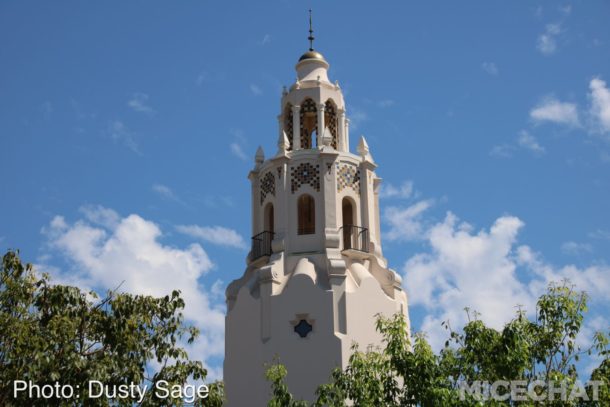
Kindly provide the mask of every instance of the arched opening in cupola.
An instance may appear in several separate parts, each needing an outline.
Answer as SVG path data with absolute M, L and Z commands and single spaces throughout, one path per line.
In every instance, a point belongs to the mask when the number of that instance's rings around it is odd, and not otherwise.
M 315 234 L 315 201 L 312 196 L 307 194 L 302 194 L 298 199 L 297 205 L 298 219 L 298 229 L 297 231 L 299 235 L 311 234 Z
M 300 140 L 302 149 L 310 149 L 314 147 L 314 139 L 313 135 L 318 133 L 317 107 L 315 102 L 311 99 L 307 97 L 301 105 L 300 112 Z

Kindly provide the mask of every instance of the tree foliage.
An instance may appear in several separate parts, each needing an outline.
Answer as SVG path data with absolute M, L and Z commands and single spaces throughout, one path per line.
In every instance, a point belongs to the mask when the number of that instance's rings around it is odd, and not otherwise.
M 285 367 L 279 363 L 275 363 L 268 368 L 266 372 L 266 379 L 271 382 L 273 391 L 272 398 L 267 407 L 307 407 L 307 403 L 303 401 L 297 401 L 288 390 L 288 388 L 284 381 L 287 372 Z
M 208 373 L 200 361 L 189 360 L 187 353 L 180 345 L 181 339 L 191 343 L 198 337 L 198 329 L 184 325 L 181 311 L 185 304 L 178 291 L 161 298 L 108 291 L 104 298 L 99 298 L 95 292 L 86 293 L 75 287 L 51 284 L 48 275 L 37 276 L 30 264 L 22 264 L 17 251 L 9 251 L 3 256 L 0 276 L 0 406 L 18 405 L 39 406 L 58 405 L 134 405 L 138 400 L 132 397 L 110 400 L 105 397 L 88 398 L 88 383 L 95 380 L 109 386 L 136 384 L 148 387 L 142 405 L 182 405 L 181 397 L 168 397 L 155 391 L 155 385 L 163 380 L 169 383 L 163 387 L 183 386 L 189 379 L 203 381 Z M 26 392 L 19 393 L 17 398 L 13 397 L 14 380 L 29 380 L 40 386 L 57 382 L 78 389 L 79 399 L 52 399 L 30 398 Z M 197 400 L 198 405 L 222 406 L 222 382 L 210 385 L 210 398 Z
M 610 406 L 610 355 L 608 335 L 601 332 L 596 333 L 589 348 L 581 349 L 576 340 L 582 327 L 587 300 L 585 293 L 576 291 L 566 282 L 550 285 L 546 293 L 538 299 L 535 319 L 530 321 L 522 310 L 499 331 L 485 325 L 476 314 L 467 309 L 469 321 L 461 330 L 455 331 L 445 322 L 449 337 L 442 350 L 436 355 L 422 333 L 410 339 L 406 322 L 401 313 L 389 318 L 379 316 L 376 329 L 383 335 L 383 349 L 369 349 L 363 353 L 355 344 L 346 369 L 336 368 L 331 375 L 330 382 L 319 387 L 316 400 L 311 406 L 339 407 L 348 405 L 363 406 L 480 406 Z M 545 382 L 565 382 L 568 396 L 575 389 L 579 379 L 576 365 L 581 355 L 595 352 L 602 361 L 589 378 L 605 383 L 599 389 L 599 401 L 592 401 L 593 387 L 587 387 L 587 399 L 576 397 L 572 400 L 548 400 L 536 400 L 545 389 L 539 386 L 533 395 L 524 390 L 524 400 L 513 399 L 509 387 L 497 392 L 508 400 L 485 398 L 463 390 L 475 388 L 478 383 L 493 383 L 499 381 Z M 269 406 L 292 406 L 297 404 L 282 404 L 281 400 L 293 400 L 284 382 L 286 369 L 279 364 L 269 369 L 275 371 L 271 384 L 273 396 Z M 281 388 L 282 399 L 276 397 L 277 391 Z

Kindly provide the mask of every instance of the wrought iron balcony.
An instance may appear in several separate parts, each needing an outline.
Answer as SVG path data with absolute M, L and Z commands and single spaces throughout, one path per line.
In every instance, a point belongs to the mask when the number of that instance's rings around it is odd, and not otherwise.
M 274 237 L 274 233 L 269 231 L 264 231 L 252 237 L 251 259 L 255 260 L 261 257 L 268 256 L 272 255 L 272 248 L 271 243 Z
M 345 225 L 340 229 L 343 241 L 343 251 L 349 250 L 353 250 L 368 253 L 369 251 L 369 232 L 367 228 L 357 226 L 353 225 Z

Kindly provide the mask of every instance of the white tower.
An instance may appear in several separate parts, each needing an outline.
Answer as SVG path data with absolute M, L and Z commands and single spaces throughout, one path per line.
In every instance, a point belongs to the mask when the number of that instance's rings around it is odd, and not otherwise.
M 322 55 L 314 50 L 310 27 L 310 48 L 296 64 L 297 80 L 282 96 L 277 154 L 266 159 L 261 148 L 256 152 L 255 165 L 249 175 L 252 185 L 252 249 L 247 258 L 247 268 L 242 277 L 232 282 L 226 290 L 227 313 L 226 320 L 224 374 L 228 407 L 265 406 L 269 398 L 269 385 L 264 378 L 265 366 L 277 358 L 288 369 L 287 384 L 296 397 L 312 401 L 317 386 L 328 381 L 333 367 L 346 367 L 352 343 L 357 342 L 363 350 L 370 344 L 377 345 L 382 341 L 375 329 L 376 314 L 392 315 L 401 311 L 408 319 L 407 300 L 399 275 L 388 267 L 381 248 L 378 189 L 381 181 L 375 174 L 376 167 L 364 137 L 360 138 L 356 155 L 349 151 L 349 124 L 339 83 L 331 83 L 327 75 L 329 65 Z

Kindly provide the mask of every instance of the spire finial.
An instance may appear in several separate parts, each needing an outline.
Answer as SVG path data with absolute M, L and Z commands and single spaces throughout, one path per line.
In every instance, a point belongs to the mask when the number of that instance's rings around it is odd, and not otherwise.
M 309 51 L 313 51 L 314 50 L 313 45 L 314 38 L 313 34 L 312 23 L 312 11 L 313 10 L 309 9 L 309 35 L 308 39 L 310 43 L 310 46 Z

